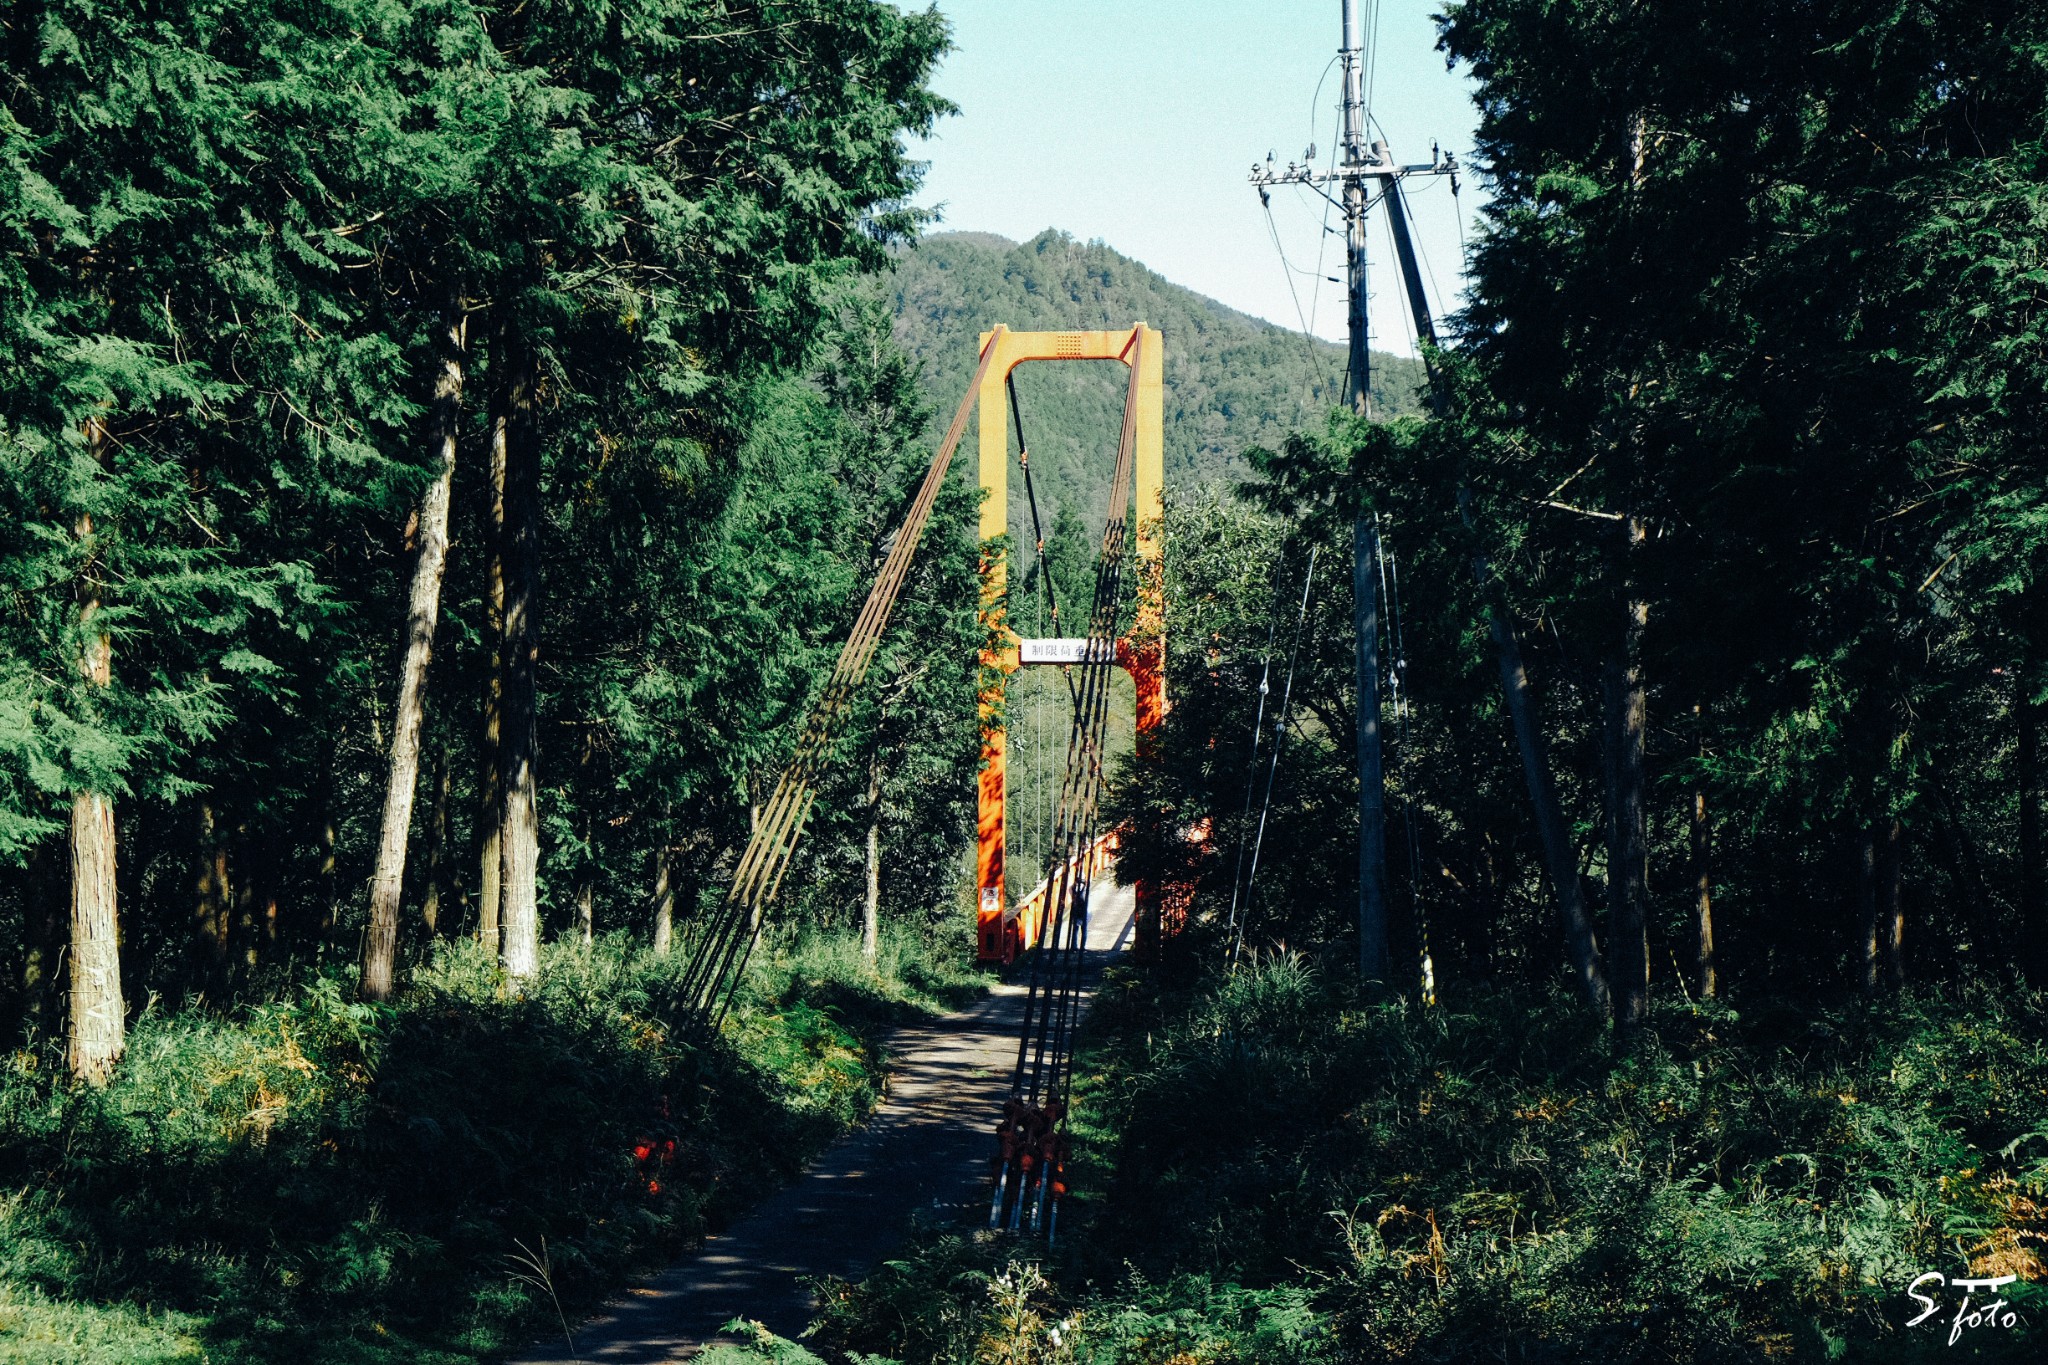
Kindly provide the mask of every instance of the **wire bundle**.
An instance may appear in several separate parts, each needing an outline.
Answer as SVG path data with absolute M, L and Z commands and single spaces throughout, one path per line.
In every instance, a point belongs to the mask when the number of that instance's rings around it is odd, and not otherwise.
M 865 676 L 894 606 L 1004 328 L 997 325 L 984 349 L 977 370 L 905 517 L 823 691 L 806 722 L 794 754 L 781 773 L 774 794 L 754 827 L 726 898 L 698 940 L 681 984 L 686 1005 L 700 1022 L 715 1028 L 723 1017 L 793 856 L 815 797 L 817 780 L 830 760 L 852 698 Z
M 1071 1045 L 1081 1006 L 1090 891 L 1100 863 L 1099 802 L 1104 780 L 1104 742 L 1128 535 L 1127 516 L 1132 480 L 1143 330 L 1134 330 L 1129 352 L 1130 377 L 1108 511 L 1097 567 L 1088 638 L 1055 824 L 1047 899 L 1052 908 L 1038 953 L 1033 954 L 1016 1066 L 998 1135 L 999 1146 L 989 1226 L 1045 1232 L 1052 1239 L 1065 1157 L 1064 1123 L 1071 1095 Z

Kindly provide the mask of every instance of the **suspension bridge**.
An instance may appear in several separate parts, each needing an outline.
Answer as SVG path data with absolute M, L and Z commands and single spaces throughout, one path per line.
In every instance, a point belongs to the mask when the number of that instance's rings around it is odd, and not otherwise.
M 872 1122 L 834 1147 L 802 1177 L 735 1227 L 586 1324 L 520 1361 L 658 1362 L 691 1351 L 736 1316 L 794 1333 L 808 1320 L 812 1276 L 858 1277 L 892 1248 L 914 1213 L 948 1223 L 976 1220 L 1021 1236 L 1056 1238 L 1068 1147 L 1073 1042 L 1095 977 L 1113 952 L 1150 958 L 1174 926 L 1155 885 L 1116 886 L 1112 868 L 1117 839 L 1101 818 L 1112 673 L 1121 669 L 1133 682 L 1137 757 L 1151 755 L 1164 714 L 1165 609 L 1160 537 L 1163 491 L 1163 354 L 1161 333 L 1141 323 L 1119 331 L 1019 332 L 999 325 L 980 337 L 978 365 L 739 862 L 726 899 L 693 935 L 682 986 L 699 1027 L 716 1032 L 774 910 L 844 725 L 922 542 L 933 507 L 972 417 L 979 415 L 981 657 L 975 951 L 980 961 L 1020 970 L 974 1009 L 894 1038 L 891 1094 Z M 1010 434 L 1040 563 L 1046 542 L 1013 371 L 1023 363 L 1110 360 L 1126 366 L 1122 416 L 1083 634 L 1060 635 L 1058 589 L 1045 571 L 1034 576 L 1053 635 L 1026 639 L 1012 629 L 1009 577 Z M 1060 669 L 1072 714 L 1042 881 L 1017 896 L 1008 887 L 1009 771 L 1005 694 L 1011 678 L 1025 667 Z

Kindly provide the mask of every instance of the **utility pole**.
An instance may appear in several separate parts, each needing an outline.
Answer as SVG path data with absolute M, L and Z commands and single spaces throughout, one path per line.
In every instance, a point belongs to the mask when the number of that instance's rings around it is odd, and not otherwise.
M 1379 994 L 1389 986 L 1390 964 L 1384 809 L 1385 785 L 1379 702 L 1377 526 L 1362 504 L 1355 511 L 1353 531 L 1354 622 L 1356 643 L 1356 756 L 1359 780 L 1358 911 L 1360 980 L 1370 994 Z M 1355 173 L 1342 181 L 1347 266 L 1348 342 L 1347 384 L 1352 411 L 1371 420 L 1371 403 L 1366 231 L 1367 181 Z M 1342 167 L 1353 171 L 1367 163 L 1362 27 L 1357 0 L 1342 0 Z
M 1276 171 L 1271 156 L 1263 166 L 1254 165 L 1250 177 L 1264 201 L 1272 184 L 1302 184 L 1329 198 L 1328 183 L 1338 182 L 1345 223 L 1349 338 L 1346 397 L 1353 412 L 1371 419 L 1366 227 L 1373 183 L 1379 184 L 1396 234 L 1396 247 L 1420 330 L 1434 340 L 1426 306 L 1416 303 L 1422 296 L 1400 201 L 1399 180 L 1412 174 L 1456 174 L 1455 159 L 1439 154 L 1427 165 L 1396 166 L 1384 140 L 1367 145 L 1363 34 L 1358 0 L 1342 0 L 1342 125 L 1339 163 L 1330 171 L 1314 170 L 1312 148 L 1302 164 Z M 1380 606 L 1377 574 L 1378 534 L 1369 512 L 1361 505 L 1355 516 L 1353 581 L 1357 674 L 1357 762 L 1359 777 L 1359 962 L 1361 979 L 1369 991 L 1383 991 L 1391 984 L 1385 839 L 1385 783 L 1380 726 L 1378 640 Z
M 1363 74 L 1364 58 L 1361 21 L 1357 0 L 1342 0 L 1342 137 L 1341 148 L 1342 190 L 1346 242 L 1349 344 L 1347 382 L 1352 410 L 1370 420 L 1371 414 L 1366 229 L 1367 185 L 1361 171 L 1368 162 Z

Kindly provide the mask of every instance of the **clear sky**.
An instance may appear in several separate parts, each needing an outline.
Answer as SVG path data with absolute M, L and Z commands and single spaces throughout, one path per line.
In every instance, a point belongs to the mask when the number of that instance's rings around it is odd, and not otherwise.
M 936 0 L 953 25 L 956 50 L 943 59 L 935 87 L 962 109 L 912 152 L 931 163 L 921 203 L 942 210 L 941 228 L 989 231 L 1021 241 L 1050 226 L 1104 242 L 1180 284 L 1289 328 L 1301 327 L 1289 275 L 1247 172 L 1273 150 L 1282 165 L 1315 144 L 1318 163 L 1329 160 L 1337 124 L 1340 0 Z M 1463 155 L 1476 120 L 1469 81 L 1436 51 L 1433 18 L 1442 0 L 1362 0 L 1366 20 L 1371 111 L 1399 162 L 1427 162 L 1432 141 Z M 1326 205 L 1309 190 L 1293 187 L 1272 191 L 1272 221 L 1311 331 L 1341 341 L 1345 324 L 1343 273 L 1341 235 L 1323 232 Z M 1419 244 L 1434 281 L 1432 304 L 1439 315 L 1455 306 L 1461 263 L 1459 213 L 1470 223 L 1484 196 L 1466 173 L 1458 208 L 1441 178 L 1408 182 Z M 1371 238 L 1374 345 L 1395 352 L 1412 351 L 1384 225 L 1375 211 Z

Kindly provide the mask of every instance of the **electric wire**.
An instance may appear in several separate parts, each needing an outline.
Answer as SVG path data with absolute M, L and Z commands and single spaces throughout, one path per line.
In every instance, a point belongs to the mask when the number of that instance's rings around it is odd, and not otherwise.
M 1466 240 L 1466 227 L 1462 209 L 1459 191 L 1455 176 L 1452 176 L 1451 193 L 1454 205 L 1454 213 L 1459 239 L 1461 262 L 1461 279 L 1469 274 L 1471 264 L 1469 247 Z
M 1326 279 L 1324 272 L 1328 240 L 1330 235 L 1329 220 L 1330 209 L 1337 204 L 1326 192 L 1321 197 L 1324 201 L 1319 226 L 1316 281 L 1312 289 L 1307 322 L 1307 328 L 1312 336 L 1319 312 L 1320 286 Z M 1338 149 L 1341 139 L 1341 113 L 1329 144 L 1330 150 L 1325 171 L 1334 171 Z
M 1312 143 L 1317 130 L 1319 114 L 1318 109 L 1321 91 L 1331 70 L 1337 67 L 1341 59 L 1341 53 L 1331 57 L 1322 70 L 1311 98 L 1310 128 Z
M 1402 318 L 1408 322 L 1406 335 L 1418 359 L 1423 355 L 1418 338 L 1421 330 L 1410 303 L 1407 290 L 1403 288 L 1394 291 Z M 1387 238 L 1389 255 L 1398 261 L 1398 253 L 1394 245 L 1394 229 L 1391 222 L 1392 213 L 1399 210 L 1390 202 L 1387 213 L 1381 216 L 1382 226 Z
M 1251 917 L 1256 877 L 1271 808 L 1275 781 L 1291 719 L 1291 692 L 1303 633 L 1313 589 L 1315 568 L 1320 546 L 1312 545 L 1304 576 L 1302 597 L 1283 688 L 1280 712 L 1276 720 L 1265 788 L 1247 875 L 1244 913 L 1235 926 L 1229 957 L 1230 970 L 1235 971 L 1241 954 L 1244 930 Z
M 1417 934 L 1417 968 L 1422 1003 L 1431 1007 L 1437 1002 L 1426 905 L 1421 896 L 1422 872 L 1419 826 L 1415 812 L 1412 779 L 1414 765 L 1410 721 L 1412 705 L 1405 688 L 1407 665 L 1402 618 L 1397 552 L 1390 546 L 1388 536 L 1382 532 L 1376 535 L 1382 598 L 1388 605 L 1387 624 L 1390 664 L 1388 672 L 1398 748 L 1398 769 L 1402 776 L 1402 810 L 1412 918 Z M 1375 513 L 1376 530 L 1380 520 Z
M 1277 609 L 1268 612 L 1268 631 L 1262 660 L 1257 703 L 1251 733 L 1251 743 L 1245 770 L 1245 795 L 1238 834 L 1236 856 L 1233 871 L 1232 894 L 1225 930 L 1225 944 L 1234 944 L 1237 934 L 1244 866 L 1251 823 L 1251 808 L 1257 788 L 1258 760 L 1263 738 L 1265 709 L 1270 693 L 1270 672 L 1279 616 Z M 1234 960 L 1235 951 L 1234 946 L 1227 951 Z
M 1434 274 L 1433 263 L 1412 206 L 1414 199 L 1434 190 L 1439 177 L 1427 177 L 1420 192 L 1411 190 L 1402 195 L 1402 209 L 1409 225 L 1412 242 L 1428 281 L 1426 297 L 1433 296 L 1431 319 L 1433 323 L 1448 316 L 1448 299 Z M 1453 217 L 1459 238 L 1461 262 L 1460 280 L 1469 265 L 1469 251 L 1466 245 L 1465 228 L 1457 179 L 1454 172 L 1449 178 L 1449 188 L 1453 203 Z M 1387 136 L 1384 127 L 1374 118 L 1374 126 L 1379 128 L 1382 137 Z
M 1262 186 L 1260 196 L 1270 237 L 1283 268 L 1283 272 L 1302 332 L 1305 363 L 1308 370 L 1309 384 L 1297 409 L 1297 422 L 1317 387 L 1328 387 L 1328 371 L 1316 354 L 1314 337 L 1309 333 L 1307 319 L 1292 277 L 1299 270 L 1288 261 L 1272 215 L 1270 197 Z
M 1428 281 L 1428 292 L 1425 299 L 1433 299 L 1432 326 L 1446 315 L 1447 300 L 1436 279 L 1425 239 L 1420 232 L 1414 214 L 1408 207 L 1408 200 L 1404 195 L 1403 208 L 1408 218 L 1412 238 Z
M 1380 48 L 1379 33 L 1381 10 L 1379 0 L 1368 0 L 1365 21 L 1367 47 L 1363 59 L 1366 63 L 1363 82 L 1363 95 L 1366 114 L 1370 117 L 1376 85 L 1377 60 Z

